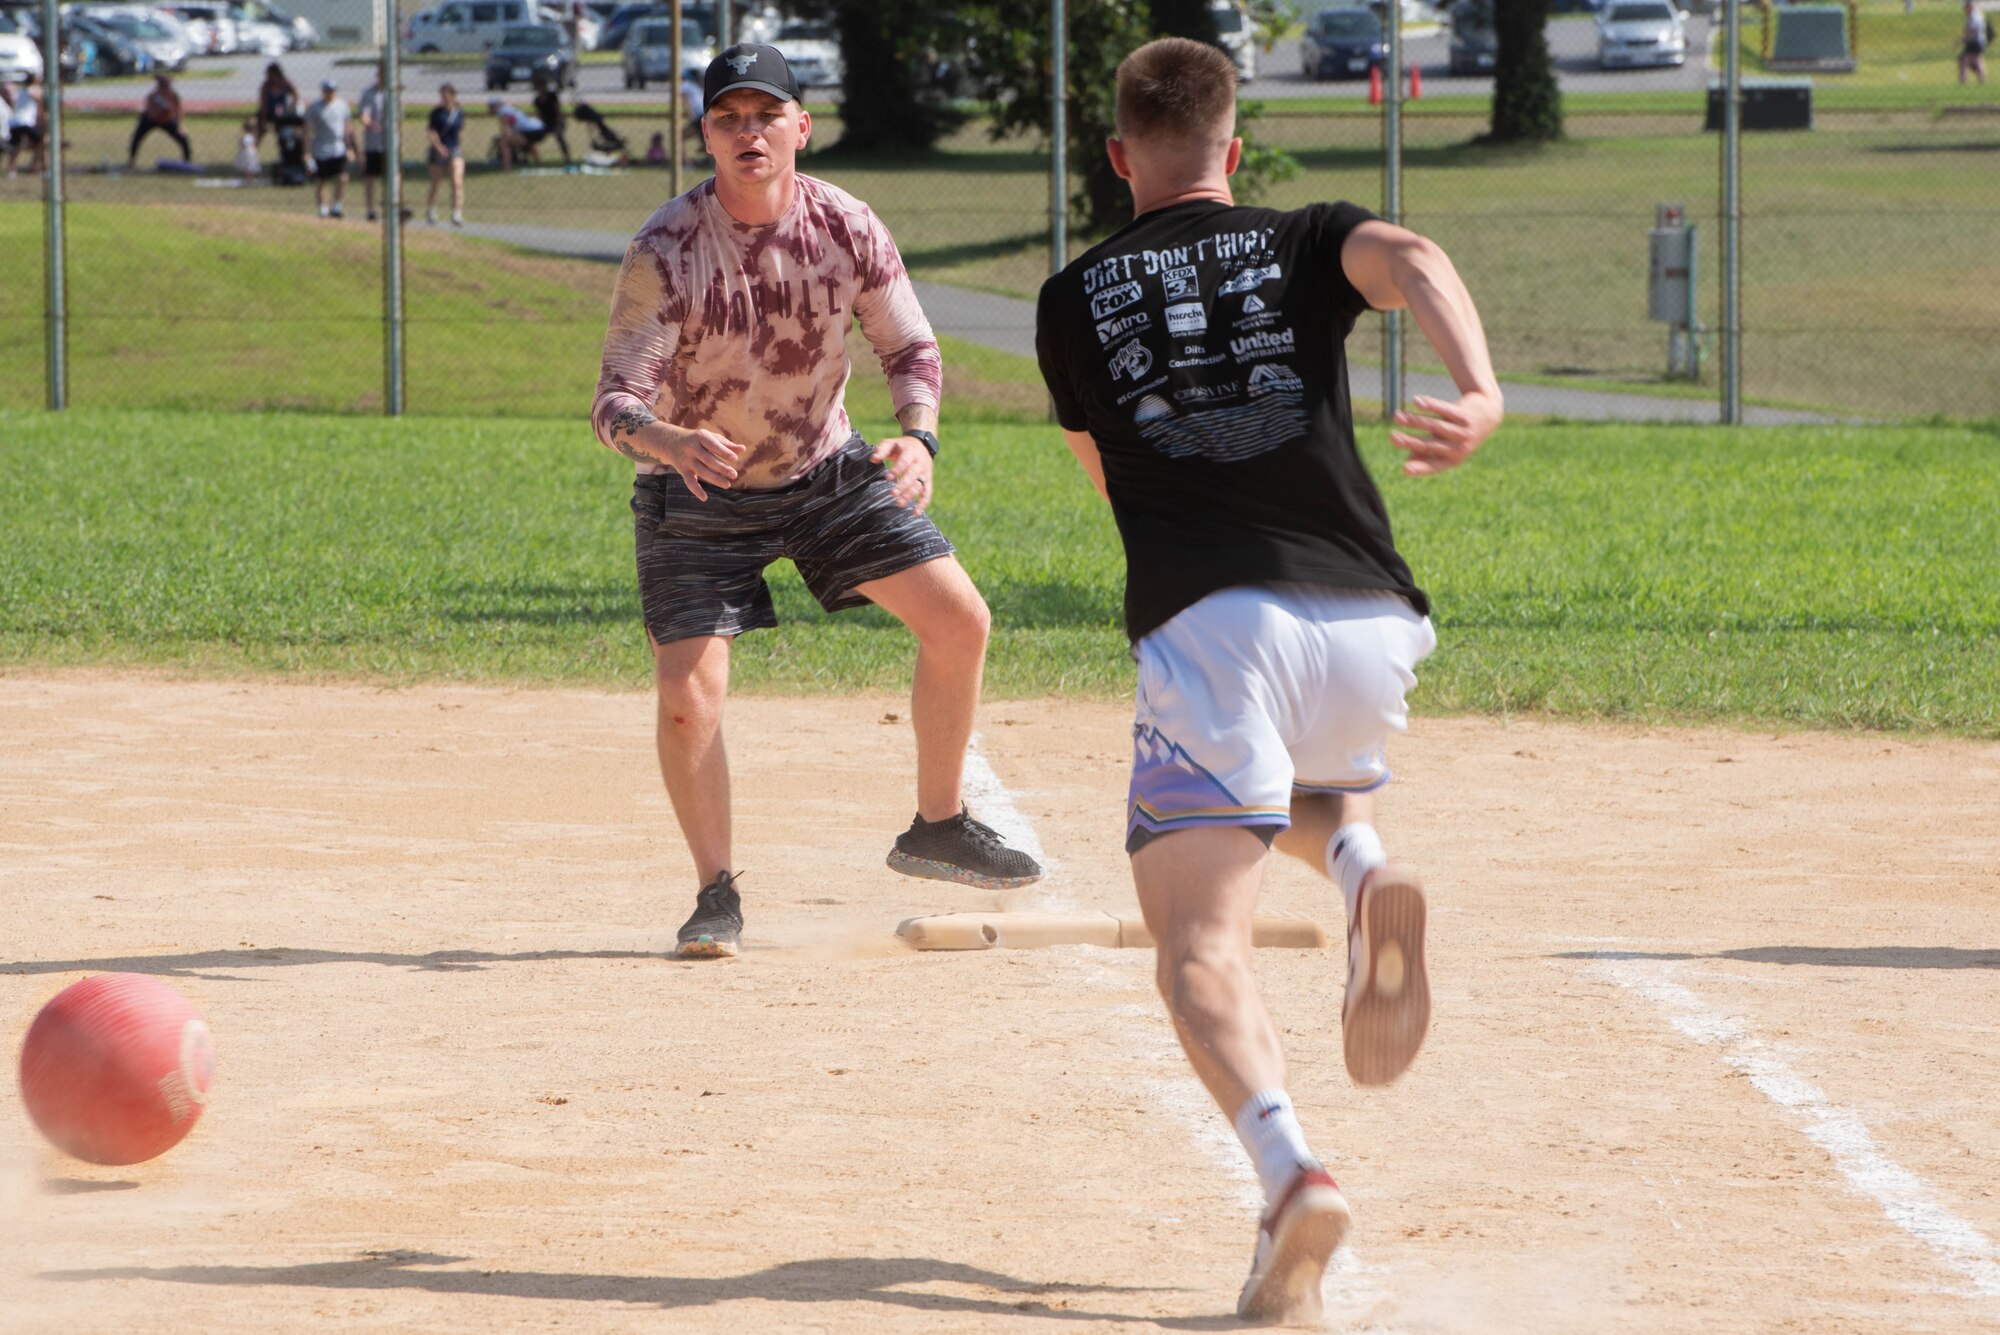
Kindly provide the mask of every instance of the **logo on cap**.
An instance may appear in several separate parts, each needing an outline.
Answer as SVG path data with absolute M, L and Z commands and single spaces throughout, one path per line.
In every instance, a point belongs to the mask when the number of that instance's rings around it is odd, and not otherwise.
M 750 67 L 756 63 L 759 58 L 757 53 L 751 53 L 729 57 L 727 62 L 739 77 L 747 73 Z

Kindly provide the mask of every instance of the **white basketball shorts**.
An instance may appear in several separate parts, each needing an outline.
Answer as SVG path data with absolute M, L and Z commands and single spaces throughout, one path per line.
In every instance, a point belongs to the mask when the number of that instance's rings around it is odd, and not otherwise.
M 1387 783 L 1386 735 L 1407 729 L 1406 693 L 1416 685 L 1415 666 L 1436 647 L 1431 623 L 1394 592 L 1285 585 L 1231 587 L 1204 598 L 1137 642 L 1138 682 L 1127 844 L 1130 853 L 1164 832 L 1200 826 L 1243 826 L 1268 841 L 1289 825 L 1293 792 L 1367 792 Z

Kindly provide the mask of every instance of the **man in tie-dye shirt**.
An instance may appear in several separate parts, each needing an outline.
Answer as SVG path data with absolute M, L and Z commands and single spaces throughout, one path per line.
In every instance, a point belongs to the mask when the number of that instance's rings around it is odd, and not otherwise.
M 659 765 L 703 887 L 676 948 L 684 958 L 736 954 L 743 920 L 731 859 L 729 777 L 720 724 L 734 636 L 777 623 L 763 569 L 786 556 L 827 611 L 875 603 L 905 622 L 919 642 L 911 711 L 917 739 L 917 816 L 888 857 L 904 873 L 999 889 L 1039 880 L 1042 868 L 964 810 L 959 784 L 983 674 L 989 612 L 926 510 L 932 498 L 942 361 L 889 232 L 862 202 L 794 167 L 812 129 L 794 77 L 778 49 L 746 43 L 721 53 L 706 70 L 702 133 L 717 175 L 661 207 L 634 238 L 619 275 L 591 421 L 601 443 L 635 462 L 636 547 L 643 615 L 656 660 Z M 870 447 L 845 414 L 846 332 L 856 320 L 880 360 L 903 433 Z

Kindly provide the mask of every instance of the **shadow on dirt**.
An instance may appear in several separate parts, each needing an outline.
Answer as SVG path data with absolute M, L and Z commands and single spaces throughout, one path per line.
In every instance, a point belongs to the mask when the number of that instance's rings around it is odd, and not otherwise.
M 840 1257 L 788 1262 L 744 1275 L 716 1277 L 645 1276 L 479 1269 L 465 1257 L 407 1251 L 370 1252 L 352 1260 L 288 1266 L 202 1265 L 100 1268 L 41 1272 L 39 1279 L 62 1282 L 153 1280 L 162 1282 L 227 1286 L 273 1285 L 369 1291 L 409 1289 L 438 1294 L 622 1303 L 672 1309 L 705 1307 L 740 1300 L 810 1303 L 865 1302 L 934 1313 L 1040 1318 L 1062 1321 L 1154 1324 L 1189 1330 L 1226 1329 L 1239 1325 L 1232 1317 L 1161 1319 L 1070 1305 L 1088 1295 L 1177 1292 L 1146 1287 L 1032 1282 L 957 1262 L 912 1257 Z
M 616 960 L 665 958 L 660 952 L 620 950 L 552 950 L 503 953 L 472 950 L 443 950 L 420 954 L 343 951 L 296 948 L 259 948 L 192 952 L 182 954 L 0 963 L 0 975 L 32 975 L 106 971 L 142 973 L 162 977 L 195 977 L 241 981 L 233 975 L 206 971 L 326 964 L 357 963 L 404 967 L 420 971 L 477 971 L 492 964 L 561 960 Z

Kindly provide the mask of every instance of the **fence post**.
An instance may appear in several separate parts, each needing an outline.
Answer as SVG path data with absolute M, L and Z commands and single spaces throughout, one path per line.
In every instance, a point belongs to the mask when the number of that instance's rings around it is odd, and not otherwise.
M 1388 26 L 1386 92 L 1383 102 L 1383 218 L 1396 226 L 1403 225 L 1401 148 L 1402 144 L 1401 106 L 1403 94 L 1403 62 L 1400 0 L 1387 0 L 1385 20 Z M 1401 311 L 1394 309 L 1383 314 L 1384 350 L 1382 372 L 1383 420 L 1392 421 L 1402 402 L 1404 391 L 1403 345 Z
M 1066 0 L 1051 0 L 1051 135 L 1052 149 L 1049 189 L 1050 249 L 1050 274 L 1059 273 L 1066 266 L 1066 83 Z
M 383 180 L 385 353 L 384 403 L 386 416 L 399 417 L 405 413 L 405 348 L 403 268 L 403 211 L 400 78 L 400 6 L 396 0 L 388 0 L 382 62 L 383 114 L 382 140 L 385 171 Z
M 60 70 L 61 32 L 58 0 L 44 0 L 41 18 L 45 76 L 43 80 L 44 95 L 45 191 L 46 399 L 49 410 L 58 412 L 67 408 L 67 328 L 66 253 L 62 95 Z
M 1725 425 L 1742 424 L 1741 379 L 1741 184 L 1740 175 L 1741 97 L 1740 0 L 1723 0 L 1725 15 L 1725 83 L 1722 108 L 1721 219 L 1722 289 L 1720 295 L 1722 332 L 1721 419 Z
M 670 198 L 678 198 L 683 192 L 683 170 L 685 110 L 681 99 L 682 65 L 684 57 L 682 32 L 683 10 L 682 0 L 671 0 L 670 15 L 672 30 L 670 45 L 673 68 L 672 87 L 669 104 L 671 111 L 669 136 L 670 174 Z

